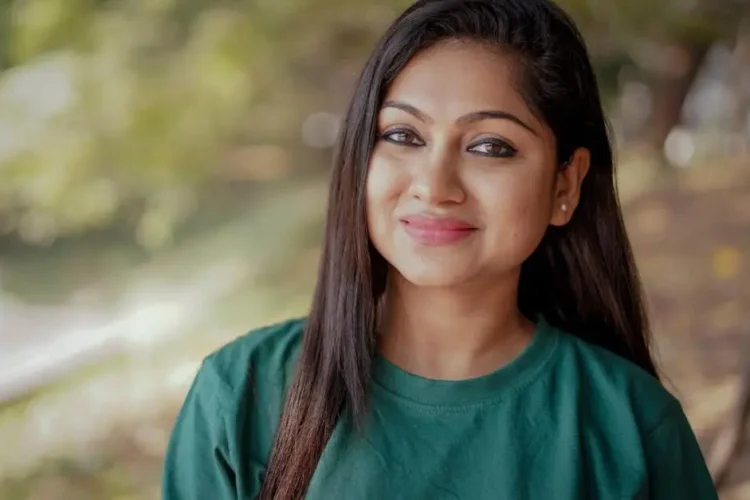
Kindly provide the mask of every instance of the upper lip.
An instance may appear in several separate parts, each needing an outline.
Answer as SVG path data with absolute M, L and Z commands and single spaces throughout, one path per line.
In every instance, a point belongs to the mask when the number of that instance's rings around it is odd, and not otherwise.
M 456 218 L 444 216 L 439 216 L 428 214 L 414 214 L 402 217 L 400 220 L 408 225 L 419 229 L 437 231 L 455 231 L 476 229 L 476 226 L 466 221 Z

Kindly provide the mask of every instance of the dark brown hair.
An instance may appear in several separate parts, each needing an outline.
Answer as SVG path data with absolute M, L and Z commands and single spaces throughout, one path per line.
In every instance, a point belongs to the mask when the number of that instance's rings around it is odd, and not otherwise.
M 364 66 L 344 121 L 332 175 L 322 260 L 296 375 L 291 384 L 270 457 L 261 498 L 269 500 L 295 500 L 303 497 L 334 427 L 342 415 L 358 425 L 367 412 L 377 302 L 385 287 L 387 265 L 369 242 L 365 210 L 365 185 L 369 159 L 376 140 L 376 118 L 389 84 L 417 52 L 446 39 L 468 39 L 495 46 L 513 55 L 519 64 L 519 87 L 527 104 L 556 134 L 558 161 L 563 164 L 579 146 L 591 152 L 591 169 L 583 182 L 580 203 L 570 223 L 560 228 L 550 227 L 538 249 L 523 265 L 519 288 L 520 310 L 530 317 L 540 314 L 551 324 L 620 355 L 656 376 L 648 345 L 648 328 L 639 282 L 616 194 L 612 151 L 595 78 L 585 44 L 571 18 L 549 0 L 420 0 L 405 11 L 389 28 Z

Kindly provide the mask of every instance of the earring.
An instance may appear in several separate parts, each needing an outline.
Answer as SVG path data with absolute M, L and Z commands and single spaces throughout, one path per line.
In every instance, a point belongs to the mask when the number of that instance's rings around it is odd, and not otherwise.
M 561 206 L 561 210 L 564 212 L 567 212 L 568 208 L 567 204 L 563 203 Z

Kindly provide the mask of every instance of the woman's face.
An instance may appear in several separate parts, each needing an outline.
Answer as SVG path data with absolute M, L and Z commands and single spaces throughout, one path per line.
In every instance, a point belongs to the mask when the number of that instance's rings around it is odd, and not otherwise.
M 367 184 L 367 213 L 369 233 L 374 246 L 403 277 L 418 286 L 452 286 L 481 281 L 488 283 L 517 270 L 538 245 L 549 224 L 561 225 L 567 222 L 578 200 L 578 189 L 589 162 L 585 150 L 576 151 L 572 166 L 562 171 L 556 161 L 556 145 L 554 135 L 529 109 L 516 89 L 512 59 L 494 50 L 469 42 L 444 42 L 423 51 L 410 61 L 390 87 L 378 117 L 378 139 L 370 160 Z

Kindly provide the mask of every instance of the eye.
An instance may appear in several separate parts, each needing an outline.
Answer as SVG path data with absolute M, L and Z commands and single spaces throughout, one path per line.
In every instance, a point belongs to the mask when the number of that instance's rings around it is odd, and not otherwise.
M 498 139 L 482 139 L 469 146 L 468 151 L 484 156 L 496 158 L 512 158 L 517 154 L 517 150 L 505 141 Z
M 394 144 L 411 147 L 415 147 L 423 145 L 423 143 L 419 137 L 415 133 L 408 129 L 397 129 L 388 131 L 381 135 L 381 139 Z

